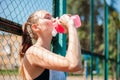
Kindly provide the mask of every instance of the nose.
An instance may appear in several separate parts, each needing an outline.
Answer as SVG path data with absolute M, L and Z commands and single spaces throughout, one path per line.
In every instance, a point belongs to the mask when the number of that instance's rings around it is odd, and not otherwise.
M 56 19 L 54 18 L 52 18 L 52 22 L 56 22 Z

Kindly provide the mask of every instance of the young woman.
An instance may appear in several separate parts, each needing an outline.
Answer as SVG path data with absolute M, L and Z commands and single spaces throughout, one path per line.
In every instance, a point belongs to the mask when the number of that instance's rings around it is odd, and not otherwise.
M 76 29 L 74 26 L 74 22 L 73 21 L 67 14 L 60 17 L 59 22 L 60 20 L 60 24 L 64 26 L 65 32 L 68 35 L 69 39 L 67 52 L 65 57 L 58 55 L 57 54 L 50 51 L 50 47 L 52 38 L 52 32 L 53 32 L 55 28 L 54 26 L 57 20 L 51 16 L 51 14 L 46 11 L 42 10 L 38 11 L 37 11 L 30 15 L 27 21 L 22 27 L 23 31 L 22 38 L 22 43 L 20 51 L 20 63 L 21 61 L 20 68 L 20 73 L 22 76 L 24 80 L 49 80 L 49 76 L 50 76 L 49 70 L 53 70 L 69 72 L 73 72 L 78 71 L 82 69 L 81 64 L 81 50 Z

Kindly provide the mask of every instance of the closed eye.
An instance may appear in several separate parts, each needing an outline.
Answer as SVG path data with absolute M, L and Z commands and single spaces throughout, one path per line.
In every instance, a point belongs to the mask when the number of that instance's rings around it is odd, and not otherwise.
M 53 17 L 49 14 L 46 14 L 44 18 L 47 19 L 51 20 L 52 18 Z

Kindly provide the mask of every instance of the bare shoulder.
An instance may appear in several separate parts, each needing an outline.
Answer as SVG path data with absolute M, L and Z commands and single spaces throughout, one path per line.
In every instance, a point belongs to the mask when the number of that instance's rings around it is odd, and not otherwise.
M 35 62 L 39 62 L 43 59 L 44 53 L 45 55 L 47 50 L 41 47 L 33 46 L 31 46 L 31 48 L 30 46 L 26 52 L 25 56 L 28 61 L 32 64 L 37 63 Z
M 46 56 L 50 55 L 54 55 L 53 52 L 50 51 L 42 47 L 34 46 L 32 46 L 29 48 L 28 49 L 26 52 L 26 56 L 28 56 L 28 55 L 35 58 L 39 57 L 39 60 L 41 57 L 41 60 L 44 56 L 48 55 Z
M 26 52 L 26 54 L 35 54 L 33 55 L 40 53 L 38 54 L 45 52 L 43 51 L 48 51 L 42 47 L 34 46 L 32 46 L 29 48 L 28 49 Z
M 27 51 L 25 52 L 29 53 L 33 52 L 37 50 L 41 50 L 42 47 L 38 47 L 33 45 L 34 46 L 29 47 Z

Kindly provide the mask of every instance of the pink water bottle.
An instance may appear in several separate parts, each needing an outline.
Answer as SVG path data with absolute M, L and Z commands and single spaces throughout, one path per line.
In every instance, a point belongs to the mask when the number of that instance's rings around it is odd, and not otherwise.
M 73 19 L 76 29 L 77 28 L 81 26 L 81 24 L 80 17 L 78 15 L 74 15 L 70 17 Z
M 80 17 L 78 15 L 74 15 L 70 17 L 73 19 L 76 29 L 77 28 L 81 26 L 81 24 Z M 64 33 L 64 27 L 63 29 L 62 25 L 58 24 L 55 26 L 56 31 L 59 33 Z

